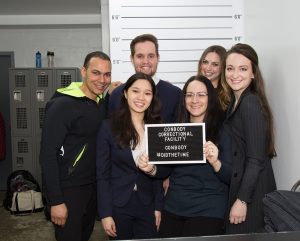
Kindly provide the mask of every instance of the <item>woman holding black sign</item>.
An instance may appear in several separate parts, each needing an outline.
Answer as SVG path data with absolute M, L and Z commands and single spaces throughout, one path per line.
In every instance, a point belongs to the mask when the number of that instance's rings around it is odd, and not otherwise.
M 161 238 L 174 237 L 181 237 L 211 235 L 218 235 L 224 233 L 224 223 L 225 213 L 227 209 L 228 191 L 228 185 L 230 181 L 231 174 L 230 153 L 230 140 L 225 132 L 220 135 L 221 120 L 222 112 L 219 108 L 214 88 L 209 79 L 203 76 L 192 76 L 186 83 L 183 88 L 183 97 L 181 103 L 178 122 L 185 123 L 205 123 L 206 127 L 206 139 L 211 141 L 206 142 L 204 146 L 204 153 L 208 162 L 204 164 L 193 164 L 153 165 L 148 163 L 148 156 L 144 153 L 139 159 L 139 168 L 150 175 L 159 178 L 170 177 L 170 184 L 165 199 L 164 208 L 162 212 L 162 220 L 159 232 Z M 219 148 L 213 143 L 214 142 L 219 144 Z
M 153 179 L 137 168 L 137 157 L 145 151 L 144 142 L 144 124 L 151 123 L 160 123 L 160 111 L 159 104 L 155 95 L 156 91 L 155 84 L 151 77 L 142 73 L 136 73 L 129 78 L 125 84 L 123 93 L 121 99 L 121 106 L 120 110 L 114 113 L 109 120 L 104 121 L 98 133 L 97 148 L 97 183 L 98 209 L 104 230 L 111 239 L 118 240 L 155 238 L 158 236 L 157 231 L 160 225 L 161 211 L 163 203 L 163 194 L 162 181 L 157 179 Z

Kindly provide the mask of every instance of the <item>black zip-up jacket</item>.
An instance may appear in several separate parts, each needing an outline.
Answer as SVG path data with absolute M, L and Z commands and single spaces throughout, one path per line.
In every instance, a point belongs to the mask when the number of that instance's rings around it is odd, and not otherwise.
M 42 134 L 40 157 L 45 194 L 49 205 L 57 205 L 65 202 L 61 191 L 66 188 L 85 185 L 95 183 L 96 179 L 95 170 L 96 136 L 101 122 L 106 116 L 107 100 L 96 102 L 84 96 L 79 87 L 82 83 L 73 83 L 65 88 L 57 90 L 53 97 L 46 105 L 46 112 Z

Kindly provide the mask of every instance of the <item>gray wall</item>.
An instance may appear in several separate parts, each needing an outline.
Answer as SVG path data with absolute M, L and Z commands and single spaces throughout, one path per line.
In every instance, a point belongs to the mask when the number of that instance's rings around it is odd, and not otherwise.
M 299 78 L 300 58 L 300 33 L 298 24 L 300 20 L 299 13 L 300 5 L 300 1 L 290 0 L 283 1 L 279 0 L 245 0 L 245 26 L 246 42 L 252 45 L 258 52 L 260 59 L 260 65 L 266 81 L 266 87 L 270 103 L 272 108 L 275 121 L 276 135 L 276 145 L 278 157 L 273 160 L 273 166 L 275 171 L 275 175 L 279 189 L 290 189 L 293 184 L 300 178 L 300 161 L 298 160 L 299 136 L 300 111 L 299 106 L 300 101 L 299 88 L 300 82 Z
M 47 67 L 46 56 L 47 50 L 54 51 L 55 55 L 54 61 L 56 67 L 81 67 L 83 64 L 83 60 L 87 53 L 97 50 L 101 50 L 101 31 L 100 27 L 96 28 L 87 27 L 83 26 L 79 27 L 72 27 L 66 28 L 64 25 L 63 27 L 59 26 L 55 27 L 39 26 L 41 28 L 26 26 L 22 29 L 21 27 L 9 29 L 0 29 L 0 51 L 14 51 L 15 55 L 15 67 L 35 67 L 35 53 L 39 50 L 42 54 L 42 59 L 43 67 Z

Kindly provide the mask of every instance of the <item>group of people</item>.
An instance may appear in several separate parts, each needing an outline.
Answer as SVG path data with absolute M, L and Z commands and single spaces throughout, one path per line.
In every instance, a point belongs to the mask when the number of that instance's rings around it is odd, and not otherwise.
M 265 194 L 276 189 L 271 160 L 275 155 L 272 114 L 265 94 L 264 83 L 258 64 L 258 57 L 254 49 L 249 45 L 240 43 L 235 45 L 229 50 L 217 45 L 206 48 L 199 61 L 197 75 L 190 77 L 186 82 L 182 90 L 169 82 L 159 79 L 156 72 L 159 61 L 158 41 L 154 35 L 142 34 L 133 39 L 130 45 L 131 54 L 130 58 L 136 72 L 123 84 L 111 81 L 111 65 L 109 57 L 102 52 L 93 52 L 87 55 L 81 70 L 83 81 L 58 90 L 47 104 L 41 144 L 40 158 L 42 166 L 44 190 L 50 210 L 51 220 L 54 224 L 56 240 L 88 240 L 93 230 L 97 212 L 104 230 L 111 240 L 180 237 L 258 232 L 263 232 L 264 223 L 262 205 L 262 199 Z M 196 164 L 151 164 L 145 151 L 144 130 L 145 125 L 157 123 L 205 123 L 207 140 L 202 149 L 208 163 Z

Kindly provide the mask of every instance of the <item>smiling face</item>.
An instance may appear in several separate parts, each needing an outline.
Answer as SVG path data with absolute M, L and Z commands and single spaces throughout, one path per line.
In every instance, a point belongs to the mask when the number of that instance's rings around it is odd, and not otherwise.
M 216 88 L 217 88 L 219 82 L 221 71 L 221 63 L 220 56 L 215 52 L 209 52 L 200 64 L 200 70 L 201 74 L 208 78 L 212 83 L 215 89 Z
M 228 84 L 233 91 L 236 98 L 237 100 L 245 89 L 251 84 L 252 80 L 252 78 L 254 78 L 251 61 L 247 58 L 241 54 L 233 53 L 227 57 L 226 61 L 225 76 L 227 84 Z
M 134 49 L 135 51 L 133 56 L 131 56 L 131 61 L 133 64 L 136 72 L 141 72 L 148 75 L 153 76 L 156 72 L 159 59 L 159 57 L 156 52 L 156 49 L 154 43 L 149 41 L 144 41 L 146 42 L 140 42 L 136 44 L 135 43 Z
M 129 87 L 127 91 L 124 91 L 125 97 L 127 101 L 131 114 L 143 114 L 147 110 L 150 105 L 153 98 L 153 94 L 152 87 L 149 82 L 148 80 L 142 79 L 138 79 Z
M 203 122 L 206 112 L 208 104 L 208 93 L 205 84 L 197 80 L 192 81 L 188 84 L 185 95 L 185 105 L 187 110 L 190 114 L 190 121 L 193 123 L 199 123 Z
M 82 80 L 83 78 L 83 83 L 81 87 L 81 89 L 86 96 L 91 99 L 96 100 L 97 96 L 101 95 L 108 87 L 110 85 L 111 81 L 111 64 L 109 61 L 98 58 L 96 57 L 92 57 L 94 58 L 91 58 L 86 69 L 84 66 L 81 70 Z

